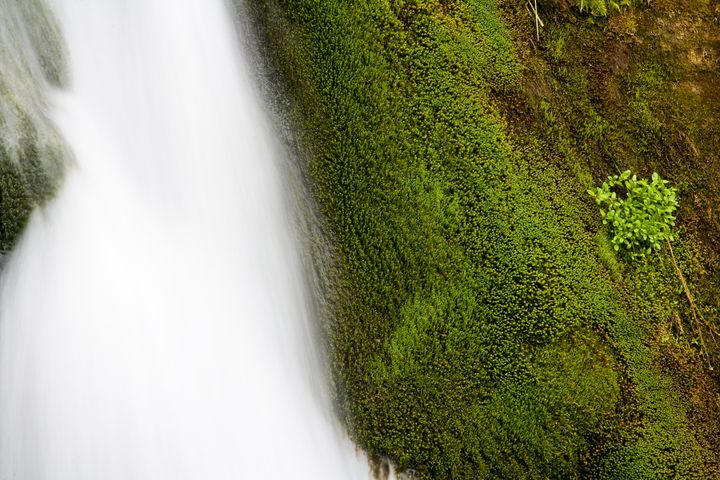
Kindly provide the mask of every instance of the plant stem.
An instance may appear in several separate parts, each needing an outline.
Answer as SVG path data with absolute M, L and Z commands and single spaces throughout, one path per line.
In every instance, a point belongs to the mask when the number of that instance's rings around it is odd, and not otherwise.
M 676 261 L 671 243 L 668 237 L 666 235 L 666 241 L 670 252 L 672 263 L 683 287 L 683 289 L 690 304 L 691 309 L 691 313 L 695 322 L 702 350 L 711 371 L 713 368 L 710 362 L 709 356 L 702 332 L 702 326 L 700 320 L 701 318 L 703 324 L 708 328 L 714 339 L 715 337 L 715 329 L 707 322 L 698 308 L 690 291 L 684 276 Z

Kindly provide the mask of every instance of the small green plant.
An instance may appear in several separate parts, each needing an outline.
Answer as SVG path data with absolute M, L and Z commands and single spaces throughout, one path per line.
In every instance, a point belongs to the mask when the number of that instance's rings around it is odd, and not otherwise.
M 674 241 L 675 237 L 671 229 L 675 224 L 674 212 L 678 206 L 675 188 L 668 186 L 668 181 L 664 180 L 656 173 L 652 174 L 651 180 L 643 179 L 638 180 L 629 170 L 619 175 L 611 176 L 599 187 L 587 191 L 594 197 L 600 209 L 604 224 L 610 225 L 613 236 L 611 241 L 616 251 L 623 248 L 632 260 L 638 260 L 653 252 L 660 249 L 664 241 Z
M 624 7 L 628 7 L 632 5 L 631 0 L 621 0 L 617 1 L 613 0 L 579 0 L 578 8 L 582 12 L 588 12 L 592 15 L 598 17 L 607 17 L 610 13 L 620 11 Z

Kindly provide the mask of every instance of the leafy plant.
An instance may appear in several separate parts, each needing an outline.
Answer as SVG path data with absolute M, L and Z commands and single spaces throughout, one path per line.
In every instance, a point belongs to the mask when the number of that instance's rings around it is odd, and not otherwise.
M 600 209 L 604 224 L 610 224 L 613 234 L 612 243 L 616 252 L 622 247 L 633 260 L 638 260 L 661 248 L 663 241 L 674 241 L 675 237 L 671 230 L 675 223 L 676 218 L 673 214 L 678 206 L 675 188 L 668 186 L 669 182 L 663 179 L 656 173 L 652 174 L 651 180 L 639 179 L 628 170 L 619 175 L 611 176 L 598 188 L 588 190 L 589 194 L 594 197 Z
M 579 0 L 579 8 L 581 12 L 588 12 L 592 15 L 598 17 L 607 17 L 611 12 L 619 11 L 624 7 L 628 7 L 632 5 L 631 0 L 621 0 L 617 1 L 613 0 Z

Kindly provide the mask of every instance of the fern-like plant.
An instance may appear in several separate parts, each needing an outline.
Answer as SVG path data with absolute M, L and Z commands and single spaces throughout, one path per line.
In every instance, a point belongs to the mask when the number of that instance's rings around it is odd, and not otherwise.
M 668 186 L 669 182 L 661 178 L 657 173 L 653 173 L 650 180 L 639 179 L 628 170 L 619 175 L 611 176 L 599 187 L 587 191 L 599 205 L 604 224 L 610 225 L 613 236 L 612 242 L 616 251 L 622 249 L 634 260 L 638 260 L 655 251 L 660 250 L 664 241 L 673 242 L 675 237 L 671 229 L 675 224 L 676 219 L 673 214 L 678 206 L 675 188 Z

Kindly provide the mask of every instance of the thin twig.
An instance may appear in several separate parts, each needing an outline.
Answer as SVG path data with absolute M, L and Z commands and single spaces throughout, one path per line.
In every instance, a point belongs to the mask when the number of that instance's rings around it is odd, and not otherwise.
M 539 29 L 541 25 L 544 29 L 544 24 L 540 17 L 538 13 L 537 6 L 537 0 L 535 0 L 535 6 L 528 0 L 526 7 L 526 9 L 528 4 L 531 10 L 532 8 L 532 13 L 528 10 L 530 14 L 534 17 L 535 21 L 536 31 L 536 36 L 538 41 L 540 40 L 539 33 Z
M 537 7 L 537 0 L 533 0 L 535 1 L 535 3 L 534 7 L 531 3 L 530 5 L 533 10 L 535 16 L 537 20 L 541 27 L 545 27 L 544 23 L 541 19 L 538 12 Z

